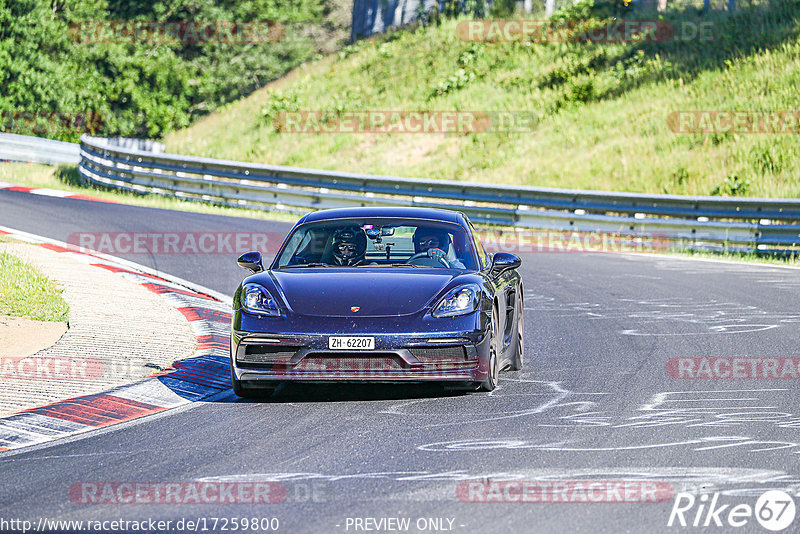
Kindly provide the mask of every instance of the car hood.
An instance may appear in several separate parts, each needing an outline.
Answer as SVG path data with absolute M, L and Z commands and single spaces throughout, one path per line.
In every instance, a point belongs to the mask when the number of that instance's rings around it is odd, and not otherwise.
M 292 311 L 299 314 L 314 316 L 356 316 L 363 317 L 408 315 L 419 312 L 462 272 L 447 269 L 381 268 L 324 268 L 318 269 L 306 269 L 269 271 L 269 275 Z

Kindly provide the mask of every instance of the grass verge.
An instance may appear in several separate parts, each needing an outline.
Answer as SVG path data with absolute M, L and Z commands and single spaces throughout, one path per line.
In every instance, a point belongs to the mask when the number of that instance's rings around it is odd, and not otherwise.
M 58 289 L 55 284 L 37 270 L 11 254 L 3 252 L 0 255 L 0 314 L 27 318 L 40 321 L 68 322 L 69 307 L 61 296 L 62 290 Z
M 687 250 L 664 251 L 662 254 L 669 256 L 688 257 L 694 257 L 700 259 L 714 260 L 733 261 L 747 263 L 755 263 L 784 266 L 800 268 L 800 258 L 796 255 L 760 254 L 753 252 L 730 252 L 732 251 L 719 252 L 687 249 Z

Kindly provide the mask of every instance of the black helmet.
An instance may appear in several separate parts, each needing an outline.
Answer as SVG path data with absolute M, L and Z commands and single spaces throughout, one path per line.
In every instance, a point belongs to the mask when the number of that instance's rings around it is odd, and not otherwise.
M 340 229 L 334 232 L 332 243 L 333 264 L 337 265 L 348 266 L 357 265 L 364 260 L 367 246 L 367 240 L 365 232 L 362 228 L 354 226 Z
M 427 227 L 418 227 L 415 231 L 412 237 L 416 254 L 422 252 L 421 243 L 422 239 L 435 238 L 438 240 L 438 245 L 427 247 L 430 248 L 437 248 L 447 253 L 450 245 L 450 235 L 446 230 Z

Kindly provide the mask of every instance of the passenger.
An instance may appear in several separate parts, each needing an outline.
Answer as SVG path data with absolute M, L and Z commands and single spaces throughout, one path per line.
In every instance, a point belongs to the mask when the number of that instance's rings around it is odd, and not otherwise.
M 323 229 L 315 228 L 309 230 L 310 237 L 310 241 L 305 245 L 303 249 L 295 254 L 290 261 L 289 265 L 303 264 L 320 262 L 325 251 L 328 240 L 329 233 Z

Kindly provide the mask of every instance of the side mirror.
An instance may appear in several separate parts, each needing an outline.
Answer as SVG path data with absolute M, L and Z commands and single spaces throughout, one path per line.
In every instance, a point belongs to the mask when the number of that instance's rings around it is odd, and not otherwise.
M 501 252 L 499 252 L 493 255 L 491 271 L 498 274 L 507 270 L 518 268 L 521 264 L 521 259 L 517 256 L 513 254 Z
M 252 251 L 241 255 L 237 261 L 238 265 L 242 268 L 250 271 L 253 273 L 257 273 L 263 271 L 262 256 L 260 252 L 256 251 Z

